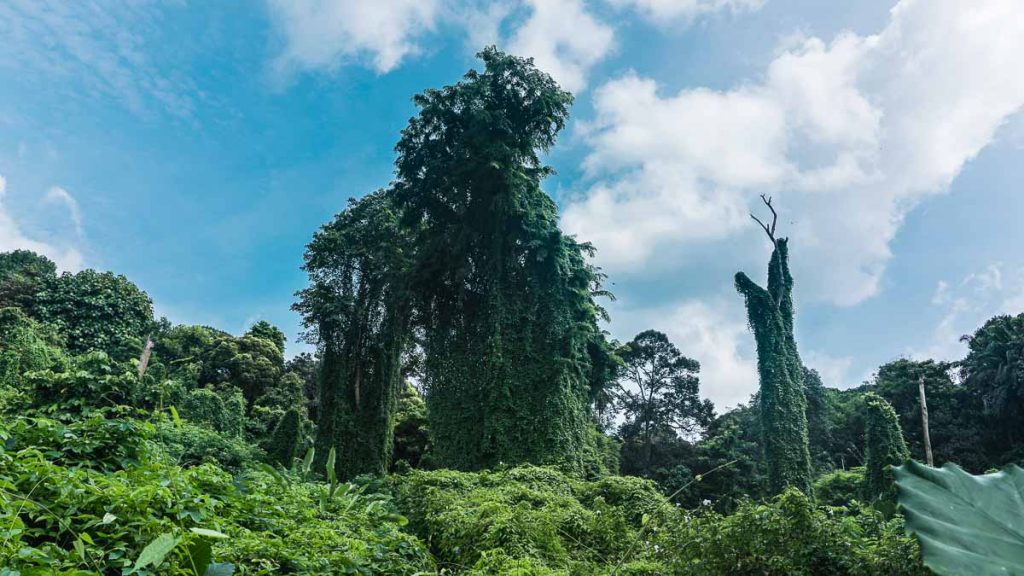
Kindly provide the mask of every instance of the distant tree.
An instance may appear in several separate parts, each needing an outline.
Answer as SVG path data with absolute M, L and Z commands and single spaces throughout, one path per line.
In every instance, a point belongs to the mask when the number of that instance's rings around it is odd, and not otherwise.
M 996 463 L 989 459 L 986 443 L 987 429 L 992 425 L 982 412 L 980 400 L 968 387 L 955 383 L 951 377 L 954 367 L 952 363 L 900 359 L 881 366 L 878 370 L 871 389 L 891 404 L 897 414 L 911 454 L 916 459 L 925 461 L 919 392 L 919 378 L 924 377 L 929 413 L 929 430 L 936 466 L 952 461 L 973 472 L 982 472 Z
M 45 281 L 32 306 L 32 315 L 41 322 L 53 326 L 64 339 L 67 350 L 75 355 L 95 350 L 104 351 L 117 360 L 125 360 L 137 356 L 142 347 L 143 340 L 154 327 L 152 303 L 148 295 L 123 276 L 89 269 L 73 274 L 68 272 Z
M 652 453 L 656 436 L 668 435 L 666 439 L 693 439 L 703 431 L 713 418 L 713 404 L 699 397 L 699 363 L 682 355 L 663 332 L 648 330 L 639 334 L 618 353 L 623 362 L 614 392 L 615 401 L 625 419 L 618 432 L 622 439 L 639 447 L 641 452 L 637 465 L 641 474 L 647 474 L 652 464 Z
M 971 336 L 965 337 L 969 352 L 961 364 L 961 374 L 964 385 L 981 401 L 983 409 L 988 418 L 986 425 L 998 460 L 1018 459 L 1024 455 L 1024 364 L 1024 314 L 1014 316 L 1004 315 L 991 318 Z
M 253 325 L 246 334 L 267 340 L 273 342 L 283 355 L 285 349 L 286 338 L 283 332 L 275 326 L 264 320 L 260 320 Z
M 284 366 L 283 354 L 275 342 L 249 334 L 239 337 L 224 335 L 215 338 L 211 346 L 202 352 L 202 367 L 199 377 L 199 385 L 232 385 L 242 390 L 248 406 L 252 406 L 255 401 L 276 385 L 282 374 Z
M 556 464 L 581 473 L 589 443 L 590 403 L 597 386 L 593 379 L 608 372 L 593 367 L 603 337 L 596 322 L 602 312 L 594 300 L 601 277 L 584 259 L 592 249 L 559 231 L 557 205 L 539 186 L 552 171 L 540 160 L 565 124 L 573 97 L 529 61 L 488 48 L 479 55 L 486 69 L 469 71 L 459 83 L 415 96 L 419 111 L 403 132 L 397 150 L 395 193 L 406 224 L 416 232 L 416 252 L 412 280 L 424 353 L 424 384 L 439 465 L 462 469 L 480 469 L 504 463 Z
M 890 504 L 895 502 L 896 490 L 891 467 L 900 465 L 910 458 L 900 427 L 898 417 L 890 404 L 883 398 L 873 393 L 869 393 L 864 396 L 866 411 L 865 442 L 866 473 L 865 496 L 868 500 L 877 500 Z
M 11 252 L 0 253 L 0 308 L 9 307 L 17 307 L 31 315 L 35 299 L 46 283 L 56 278 L 56 265 L 50 260 L 44 256 L 27 250 L 16 250 Z
M 683 483 L 690 482 L 689 487 L 681 494 L 679 501 L 689 507 L 701 506 L 706 500 L 720 511 L 731 511 L 744 498 L 760 498 L 766 496 L 766 469 L 760 444 L 761 439 L 760 408 L 753 404 L 739 406 L 719 416 L 712 421 L 705 435 L 695 446 L 691 454 L 682 462 L 691 476 L 679 478 Z M 696 481 L 695 475 L 702 475 L 701 481 Z
M 775 237 L 777 215 L 769 197 L 761 196 L 774 217 L 769 226 L 752 216 L 762 226 L 774 246 L 769 264 L 767 289 L 760 287 L 740 271 L 735 278 L 736 289 L 745 297 L 749 323 L 756 339 L 760 382 L 760 402 L 764 452 L 767 465 L 769 488 L 774 493 L 781 492 L 786 486 L 793 486 L 807 493 L 811 491 L 811 469 L 806 408 L 803 386 L 803 365 L 799 356 L 793 330 L 793 306 L 792 293 L 793 279 L 788 268 L 788 239 Z

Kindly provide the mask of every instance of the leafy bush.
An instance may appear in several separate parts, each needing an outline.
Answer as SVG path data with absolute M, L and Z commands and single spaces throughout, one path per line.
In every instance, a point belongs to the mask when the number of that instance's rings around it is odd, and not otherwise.
M 228 391 L 220 392 L 207 388 L 200 388 L 189 391 L 182 401 L 180 408 L 181 415 L 194 423 L 203 424 L 217 431 L 229 436 L 238 437 L 242 435 L 245 424 L 245 400 L 240 390 L 231 387 Z
M 862 498 L 865 488 L 865 470 L 862 466 L 848 470 L 839 470 L 822 475 L 814 481 L 813 488 L 815 497 L 819 503 L 832 506 L 845 506 Z
M 182 466 L 193 466 L 205 463 L 212 463 L 231 471 L 238 471 L 253 466 L 265 457 L 263 451 L 239 438 L 224 435 L 203 426 L 198 426 L 187 422 L 173 423 L 162 420 L 157 426 L 156 440 L 162 445 L 163 449 L 172 460 Z
M 119 573 L 193 575 L 190 554 L 200 549 L 204 535 L 223 533 L 227 538 L 210 541 L 212 558 L 235 564 L 237 575 L 353 573 L 410 575 L 434 569 L 424 545 L 400 530 L 405 518 L 398 516 L 385 495 L 367 493 L 347 484 L 325 501 L 323 484 L 301 483 L 254 470 L 237 477 L 209 463 L 185 469 L 169 462 L 155 444 L 146 441 L 154 426 L 128 419 L 108 420 L 98 415 L 67 425 L 50 420 L 14 418 L 0 424 L 0 551 L 0 566 L 26 574 Z
M 637 514 L 646 498 L 667 506 L 651 482 L 635 479 L 609 479 L 592 484 L 572 479 L 551 468 L 526 466 L 496 473 L 466 473 L 450 471 L 414 471 L 394 478 L 394 490 L 399 508 L 409 515 L 411 529 L 429 544 L 440 564 L 459 570 L 472 569 L 469 573 L 532 574 L 590 574 L 624 553 L 636 536 L 641 523 Z M 626 506 L 637 507 L 628 512 Z
M 901 518 L 886 520 L 881 513 L 869 508 L 857 511 L 816 507 L 811 499 L 794 489 L 790 489 L 766 504 L 744 503 L 732 515 L 724 516 L 714 512 L 682 513 L 677 522 L 667 527 L 654 542 L 659 552 L 654 555 L 670 567 L 669 573 L 703 575 L 729 574 L 734 575 L 904 575 L 927 574 L 919 559 L 916 541 L 904 535 Z

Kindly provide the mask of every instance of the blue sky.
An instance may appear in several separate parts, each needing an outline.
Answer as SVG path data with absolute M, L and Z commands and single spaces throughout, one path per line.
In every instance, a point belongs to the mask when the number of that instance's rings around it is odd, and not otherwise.
M 666 331 L 685 353 L 703 362 L 702 390 L 722 407 L 736 405 L 756 389 L 753 346 L 731 278 L 738 269 L 762 278 L 770 246 L 748 216 L 766 192 L 781 209 L 780 232 L 792 237 L 800 343 L 805 362 L 821 371 L 828 385 L 855 386 L 886 361 L 902 356 L 956 359 L 964 349 L 957 339 L 995 313 L 1024 311 L 1022 156 L 1024 149 L 1024 77 L 1019 72 L 1024 26 L 1016 0 L 927 0 L 824 2 L 805 0 L 526 0 L 475 2 L 448 0 L 309 0 L 250 2 L 8 0 L 0 8 L 0 251 L 25 247 L 48 253 L 65 270 L 92 267 L 124 273 L 152 295 L 159 313 L 179 322 L 211 324 L 238 333 L 260 318 L 281 325 L 293 343 L 300 327 L 289 307 L 302 284 L 301 253 L 312 232 L 353 198 L 386 184 L 392 176 L 393 144 L 414 110 L 409 99 L 420 90 L 450 83 L 475 64 L 473 53 L 488 43 L 531 57 L 577 95 L 572 121 L 548 159 L 559 174 L 544 184 L 561 206 L 565 229 L 595 243 L 615 294 L 610 332 L 623 341 L 646 327 Z

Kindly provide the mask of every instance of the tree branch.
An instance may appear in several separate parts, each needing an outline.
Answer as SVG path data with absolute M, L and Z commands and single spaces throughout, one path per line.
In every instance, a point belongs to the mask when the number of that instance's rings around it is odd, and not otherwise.
M 772 198 L 761 193 L 760 197 L 763 203 L 768 207 L 772 214 L 773 218 L 770 226 L 766 224 L 753 214 L 750 214 L 751 218 L 763 229 L 770 239 L 773 244 L 776 244 L 775 234 L 778 215 L 772 204 Z

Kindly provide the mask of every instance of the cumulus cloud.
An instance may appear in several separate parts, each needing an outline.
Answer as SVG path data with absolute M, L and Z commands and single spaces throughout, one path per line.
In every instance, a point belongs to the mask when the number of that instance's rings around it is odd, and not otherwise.
M 547 72 L 566 89 L 575 92 L 585 88 L 590 68 L 605 57 L 613 48 L 614 36 L 612 28 L 598 20 L 586 10 L 582 0 L 524 0 L 531 11 L 530 15 L 514 33 L 508 43 L 508 49 L 517 55 L 533 57 L 539 68 Z
M 633 8 L 649 19 L 659 24 L 668 24 L 691 21 L 698 17 L 718 12 L 729 12 L 738 13 L 757 10 L 763 6 L 765 0 L 608 0 L 613 6 Z
M 275 66 L 280 72 L 325 69 L 332 70 L 344 64 L 366 60 L 380 73 L 386 73 L 398 66 L 405 57 L 419 52 L 418 38 L 435 27 L 440 7 L 439 0 L 267 0 L 271 18 L 281 33 L 285 43 L 283 52 L 276 59 Z
M 34 239 L 27 237 L 5 205 L 7 180 L 0 174 L 0 252 L 5 252 L 20 249 L 33 251 L 45 255 L 50 258 L 63 270 L 70 270 L 74 271 L 80 269 L 83 261 L 81 253 L 73 247 L 59 247 L 51 243 Z
M 782 48 L 759 81 L 721 92 L 691 87 L 672 95 L 660 94 L 656 82 L 630 74 L 602 85 L 595 93 L 595 117 L 580 134 L 590 149 L 584 165 L 591 184 L 565 206 L 563 223 L 568 230 L 597 245 L 599 262 L 611 271 L 640 271 L 660 248 L 728 238 L 747 230 L 746 205 L 760 192 L 776 193 L 787 217 L 781 230 L 792 235 L 801 257 L 794 262 L 810 296 L 849 306 L 874 295 L 891 254 L 890 245 L 908 211 L 929 195 L 945 192 L 965 164 L 992 142 L 999 127 L 1024 107 L 1024 76 L 1010 73 L 1024 47 L 1024 23 L 1015 0 L 990 0 L 986 2 L 903 0 L 892 9 L 887 26 L 874 36 L 841 33 L 830 42 L 807 37 Z

